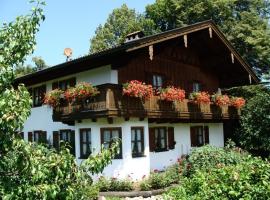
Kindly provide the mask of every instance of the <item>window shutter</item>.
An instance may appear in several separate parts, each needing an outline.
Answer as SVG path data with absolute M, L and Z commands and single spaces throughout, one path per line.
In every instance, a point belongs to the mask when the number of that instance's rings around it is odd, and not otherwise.
M 195 127 L 190 127 L 190 133 L 191 143 L 191 147 L 196 147 L 197 145 L 197 138 L 196 134 Z
M 53 147 L 57 150 L 59 150 L 59 132 L 57 131 L 53 131 Z
M 70 87 L 75 87 L 76 83 L 76 78 L 74 77 L 75 78 L 71 78 L 69 81 Z
M 52 90 L 59 88 L 58 87 L 58 82 L 53 82 L 52 85 Z
M 33 137 L 33 133 L 32 132 L 28 132 L 28 142 L 32 142 L 33 138 L 31 137 Z
M 47 144 L 47 132 L 46 131 L 42 131 L 41 134 L 41 143 L 43 143 Z
M 40 89 L 41 100 L 41 104 L 43 104 L 46 92 L 46 85 L 42 85 Z
M 72 155 L 73 154 L 75 157 L 75 151 L 76 153 L 75 148 L 75 131 L 73 130 L 72 129 L 70 133 L 71 135 L 70 137 L 71 139 L 70 143 L 71 149 L 70 151 Z
M 204 140 L 205 144 L 209 144 L 209 127 L 208 126 L 204 126 L 204 134 L 205 142 Z
M 153 128 L 149 128 L 149 146 L 150 152 L 154 152 L 155 150 L 155 129 Z
M 174 132 L 174 127 L 168 127 L 168 145 L 169 149 L 175 149 L 175 145 Z

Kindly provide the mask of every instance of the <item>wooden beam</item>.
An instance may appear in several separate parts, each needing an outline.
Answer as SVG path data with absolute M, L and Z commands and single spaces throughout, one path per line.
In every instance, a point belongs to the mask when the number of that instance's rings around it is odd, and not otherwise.
M 149 48 L 149 57 L 152 62 L 153 59 L 153 55 L 154 57 L 153 52 L 154 54 L 153 46 L 154 45 L 150 45 Z

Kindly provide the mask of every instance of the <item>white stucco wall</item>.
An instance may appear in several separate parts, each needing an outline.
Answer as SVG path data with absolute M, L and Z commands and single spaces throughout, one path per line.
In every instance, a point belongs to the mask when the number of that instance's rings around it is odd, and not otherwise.
M 105 168 L 104 172 L 100 175 L 104 176 L 122 178 L 127 178 L 129 175 L 133 180 L 140 179 L 145 175 L 149 175 L 150 169 L 149 147 L 148 134 L 148 120 L 140 121 L 137 119 L 130 119 L 128 122 L 121 118 L 117 118 L 112 124 L 108 124 L 107 119 L 100 119 L 96 122 L 92 122 L 91 120 L 83 120 L 82 123 L 76 123 L 75 127 L 75 132 L 79 133 L 79 129 L 84 128 L 91 128 L 91 135 L 93 152 L 95 153 L 99 152 L 101 147 L 100 128 L 115 127 L 122 127 L 122 145 L 123 159 L 114 159 L 110 165 Z M 136 127 L 136 126 L 140 127 L 144 127 L 144 131 L 145 155 L 144 157 L 136 158 L 132 158 L 131 145 L 131 127 Z M 77 144 L 76 149 L 76 157 L 79 158 L 80 154 L 80 148 Z M 80 134 L 76 134 L 76 143 L 79 142 L 79 135 Z M 83 160 L 78 159 L 79 163 Z
M 191 149 L 190 131 L 190 127 L 193 126 L 202 125 L 209 126 L 209 144 L 214 146 L 223 147 L 224 145 L 223 128 L 223 124 L 221 123 L 207 123 L 203 124 L 195 123 L 197 124 L 187 123 L 179 123 L 175 124 L 157 124 L 159 125 L 152 124 L 148 127 L 159 127 L 157 126 L 164 127 L 174 127 L 174 135 L 176 143 L 175 148 L 175 149 L 163 152 L 150 152 L 150 167 L 152 171 L 156 169 L 159 170 L 163 170 L 167 167 L 177 162 L 177 159 L 181 157 L 181 155 L 190 153 Z

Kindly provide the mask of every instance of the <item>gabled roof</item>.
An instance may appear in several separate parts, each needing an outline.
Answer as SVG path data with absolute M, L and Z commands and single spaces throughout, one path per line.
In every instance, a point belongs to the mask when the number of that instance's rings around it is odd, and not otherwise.
M 182 36 L 188 34 L 210 28 L 218 37 L 235 57 L 243 67 L 256 83 L 260 81 L 253 70 L 249 65 L 239 54 L 233 47 L 229 41 L 225 37 L 223 33 L 217 27 L 212 20 L 208 20 L 194 24 L 160 33 L 154 35 L 148 36 L 132 41 L 125 43 L 113 48 L 96 53 L 92 54 L 59 64 L 52 67 L 41 70 L 18 78 L 15 81 L 16 84 L 21 83 L 25 83 L 26 85 L 30 85 L 50 80 L 80 72 L 99 67 L 100 66 L 108 64 L 114 59 L 127 53 L 152 45 Z

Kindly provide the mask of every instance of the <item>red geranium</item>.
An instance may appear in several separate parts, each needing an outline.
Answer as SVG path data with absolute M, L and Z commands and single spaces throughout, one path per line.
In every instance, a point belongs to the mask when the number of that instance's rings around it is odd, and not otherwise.
M 160 93 L 160 97 L 162 100 L 171 101 L 183 101 L 185 98 L 185 91 L 179 88 L 173 87 L 174 86 L 170 86 L 166 88 L 161 90 Z
M 54 89 L 56 90 L 53 90 L 49 92 L 45 95 L 44 102 L 44 104 L 46 104 L 52 107 L 54 107 L 59 106 L 60 102 L 60 100 L 64 92 L 63 91 L 59 89 Z
M 217 95 L 213 95 L 213 100 L 215 103 L 216 104 L 220 106 L 230 105 L 231 101 L 228 95 L 227 95 L 215 94 Z
M 210 94 L 209 96 L 208 92 L 194 92 L 190 94 L 190 98 L 193 102 L 197 103 L 208 104 L 210 103 Z
M 231 105 L 239 109 L 243 107 L 244 106 L 246 101 L 245 100 L 244 98 L 240 97 L 233 97 L 231 100 Z
M 133 80 L 124 84 L 123 85 L 123 95 L 126 95 L 132 97 L 137 97 L 143 99 L 149 99 L 152 95 L 153 97 L 153 89 L 151 85 L 147 85 L 143 82 L 141 82 L 137 80 Z

